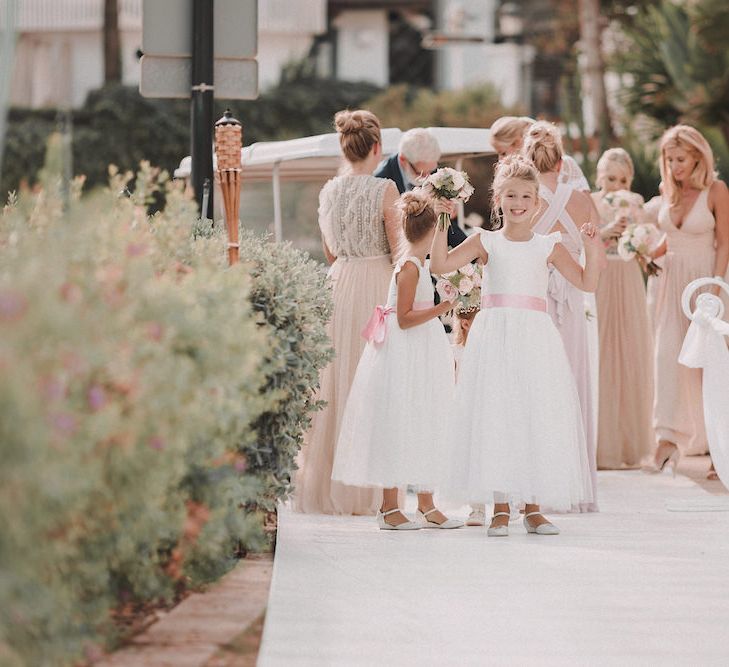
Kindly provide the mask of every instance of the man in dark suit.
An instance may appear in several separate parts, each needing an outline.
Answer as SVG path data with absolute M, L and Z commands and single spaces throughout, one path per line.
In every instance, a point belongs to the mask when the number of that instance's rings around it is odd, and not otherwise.
M 402 137 L 398 148 L 398 152 L 380 163 L 375 171 L 374 176 L 393 180 L 401 194 L 406 191 L 423 184 L 428 175 L 437 169 L 441 151 L 436 139 L 426 128 L 414 128 L 405 132 Z M 454 221 L 448 232 L 448 245 L 453 248 L 463 242 L 467 237 L 460 227 Z M 455 202 L 450 202 L 452 207 L 451 216 L 455 217 L 457 207 Z

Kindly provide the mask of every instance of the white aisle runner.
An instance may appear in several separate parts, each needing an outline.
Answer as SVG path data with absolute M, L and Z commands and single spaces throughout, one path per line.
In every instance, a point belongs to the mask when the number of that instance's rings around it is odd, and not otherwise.
M 526 535 L 520 522 L 511 524 L 509 538 L 487 538 L 485 529 L 465 528 L 453 531 L 422 530 L 409 533 L 378 531 L 373 518 L 301 515 L 282 508 L 272 584 L 259 662 L 260 667 L 303 665 L 612 665 L 729 665 L 729 511 L 668 511 L 667 506 L 712 507 L 711 496 L 687 478 L 631 472 L 600 472 L 601 514 L 552 516 L 563 532 L 557 537 Z M 713 496 L 716 510 L 728 497 Z

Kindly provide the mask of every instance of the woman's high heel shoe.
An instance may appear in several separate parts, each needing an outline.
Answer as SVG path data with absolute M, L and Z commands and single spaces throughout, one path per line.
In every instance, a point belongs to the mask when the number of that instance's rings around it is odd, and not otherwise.
M 680 457 L 680 453 L 678 447 L 674 446 L 673 451 L 659 464 L 655 462 L 651 462 L 643 465 L 641 469 L 645 472 L 655 474 L 662 472 L 664 468 L 668 465 L 672 472 L 672 476 L 675 478 Z
M 417 530 L 422 527 L 419 523 L 412 521 L 408 521 L 395 525 L 388 523 L 384 518 L 388 516 L 400 512 L 399 507 L 385 512 L 378 511 L 377 518 L 378 525 L 380 530 Z

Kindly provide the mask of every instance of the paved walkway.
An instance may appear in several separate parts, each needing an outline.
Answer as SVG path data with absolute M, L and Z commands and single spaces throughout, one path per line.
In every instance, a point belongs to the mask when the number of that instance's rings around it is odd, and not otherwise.
M 556 537 L 527 536 L 520 523 L 512 523 L 509 538 L 487 538 L 484 529 L 466 528 L 454 531 L 423 530 L 408 534 L 378 531 L 372 518 L 299 515 L 285 509 L 280 512 L 277 551 L 259 665 L 265 667 L 300 665 L 725 665 L 729 664 L 729 497 L 719 482 L 699 484 L 709 463 L 692 458 L 681 470 L 691 476 L 645 475 L 638 471 L 604 472 L 599 474 L 600 514 L 553 516 L 563 533 Z
M 131 645 L 115 653 L 97 665 L 97 667 L 200 667 L 207 665 L 218 667 L 255 665 L 256 640 L 251 648 L 246 646 L 245 633 L 264 613 L 268 594 L 272 565 L 270 555 L 245 558 L 230 572 L 206 592 L 191 595 L 143 633 L 134 638 Z

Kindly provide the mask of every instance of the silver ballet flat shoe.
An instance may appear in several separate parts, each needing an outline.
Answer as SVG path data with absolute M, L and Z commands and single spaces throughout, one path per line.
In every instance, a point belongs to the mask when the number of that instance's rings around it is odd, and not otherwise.
M 523 521 L 525 527 L 528 533 L 543 535 L 556 535 L 560 534 L 560 530 L 553 524 L 549 522 L 541 524 L 537 526 L 532 526 L 527 519 L 532 516 L 540 516 L 542 512 L 532 512 L 525 515 Z
M 424 513 L 419 510 L 416 511 L 416 518 L 420 523 L 423 528 L 444 529 L 453 529 L 462 527 L 465 525 L 462 521 L 454 519 L 447 519 L 442 523 L 431 521 L 427 518 L 430 514 L 438 510 L 434 507 Z
M 472 510 L 466 522 L 466 526 L 484 527 L 485 523 L 485 510 L 478 508 Z
M 508 523 L 506 525 L 491 527 L 493 526 L 489 526 L 487 530 L 487 536 L 500 536 L 504 537 L 509 535 L 509 528 Z M 499 516 L 503 516 L 510 517 L 510 513 L 506 512 L 498 512 L 492 515 L 492 519 Z
M 385 517 L 401 511 L 399 507 L 385 512 L 378 511 L 377 516 L 377 522 L 380 530 L 417 530 L 422 527 L 419 523 L 412 521 L 407 521 L 397 525 L 393 525 L 386 522 Z

